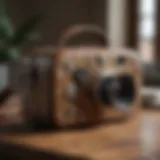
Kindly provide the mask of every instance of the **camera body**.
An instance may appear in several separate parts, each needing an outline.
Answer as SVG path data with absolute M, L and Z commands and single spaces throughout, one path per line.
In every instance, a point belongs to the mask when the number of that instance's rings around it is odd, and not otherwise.
M 104 32 L 96 26 L 92 25 L 75 25 L 67 30 L 60 39 L 58 47 L 43 49 L 41 48 L 33 50 L 27 56 L 22 58 L 19 69 L 22 70 L 20 75 L 21 93 L 23 109 L 26 121 L 33 126 L 37 126 L 41 128 L 46 128 L 47 125 L 61 128 L 65 127 L 90 125 L 98 123 L 102 121 L 118 121 L 130 118 L 138 110 L 140 103 L 140 95 L 141 75 L 140 62 L 135 51 L 125 48 L 120 48 L 116 49 L 106 47 L 106 38 Z
M 54 64 L 53 71 L 53 113 L 53 120 L 56 125 L 60 127 L 83 125 L 84 124 L 93 124 L 97 123 L 101 121 L 114 120 L 126 119 L 131 117 L 139 107 L 140 97 L 141 74 L 140 69 L 140 63 L 137 57 L 137 53 L 131 50 L 127 49 L 109 49 L 102 47 L 80 47 L 65 48 L 58 50 L 55 56 L 53 64 Z

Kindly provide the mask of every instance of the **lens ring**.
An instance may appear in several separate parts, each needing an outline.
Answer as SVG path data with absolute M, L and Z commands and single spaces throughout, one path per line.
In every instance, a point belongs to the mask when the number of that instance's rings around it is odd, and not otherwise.
M 135 95 L 135 90 L 133 80 L 133 78 L 129 76 L 121 76 L 119 77 L 108 77 L 104 79 L 101 81 L 97 91 L 98 96 L 102 103 L 106 104 L 107 105 L 105 106 L 110 105 L 114 106 L 117 105 L 117 107 L 119 107 L 118 105 L 122 106 L 123 105 L 128 106 L 134 101 Z M 116 86 L 115 88 L 114 83 L 115 82 L 119 84 L 120 88 Z

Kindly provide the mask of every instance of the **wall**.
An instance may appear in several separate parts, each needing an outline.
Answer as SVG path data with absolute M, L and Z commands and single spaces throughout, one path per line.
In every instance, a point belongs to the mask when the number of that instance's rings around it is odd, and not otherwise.
M 45 17 L 43 22 L 42 24 L 38 26 L 38 31 L 39 30 L 41 34 L 43 39 L 41 42 L 43 44 L 56 44 L 58 39 L 63 31 L 69 26 L 76 23 L 93 23 L 105 28 L 105 7 L 106 0 L 65 0 L 14 0 L 10 0 L 9 2 L 9 6 L 10 14 L 16 26 L 33 14 L 41 12 L 45 12 Z
M 139 0 L 107 0 L 109 1 L 108 4 L 109 7 L 107 11 L 108 15 L 108 25 L 108 33 L 109 45 L 113 46 L 114 47 L 118 47 L 125 46 L 136 49 L 137 47 L 137 42 L 138 38 L 137 34 L 138 20 L 137 22 L 138 15 L 137 8 Z
M 125 46 L 126 42 L 126 30 L 127 24 L 126 20 L 128 15 L 126 14 L 127 12 L 126 8 L 127 6 L 127 0 L 109 0 L 108 19 L 109 19 L 108 26 L 109 32 L 108 30 L 109 36 L 108 34 L 109 41 L 109 45 L 113 47 L 118 47 Z

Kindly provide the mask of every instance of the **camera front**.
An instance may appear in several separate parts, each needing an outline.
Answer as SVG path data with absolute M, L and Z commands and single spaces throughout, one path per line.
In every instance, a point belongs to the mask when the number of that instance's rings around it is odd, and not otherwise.
M 99 122 L 105 120 L 115 120 L 129 118 L 139 106 L 140 93 L 139 93 L 141 80 L 140 71 L 140 63 L 136 56 L 134 51 L 127 49 L 109 49 L 89 47 L 84 48 L 78 47 L 80 48 L 64 49 L 59 51 L 55 60 L 56 60 L 54 68 L 54 119 L 57 125 L 62 126 L 74 125 L 83 124 L 90 124 Z

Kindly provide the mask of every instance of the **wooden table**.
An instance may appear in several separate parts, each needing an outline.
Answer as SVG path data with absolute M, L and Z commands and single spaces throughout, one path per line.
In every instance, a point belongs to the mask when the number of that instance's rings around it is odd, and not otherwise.
M 139 115 L 136 116 L 127 122 L 118 124 L 103 124 L 90 129 L 70 131 L 58 132 L 53 131 L 48 133 L 21 133 L 17 134 L 13 133 L 3 134 L 0 135 L 0 156 L 6 158 L 10 159 L 12 158 L 29 160 L 35 159 L 46 160 L 50 159 L 61 160 L 72 160 L 76 159 L 89 160 L 130 160 L 147 159 L 147 157 L 150 159 L 154 158 L 158 160 L 160 157 L 158 153 L 160 150 L 160 143 L 155 141 L 157 139 L 158 141 L 158 132 L 160 129 L 160 111 L 152 112 L 141 111 Z

